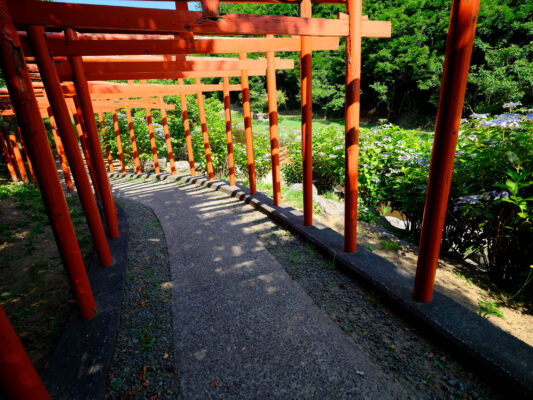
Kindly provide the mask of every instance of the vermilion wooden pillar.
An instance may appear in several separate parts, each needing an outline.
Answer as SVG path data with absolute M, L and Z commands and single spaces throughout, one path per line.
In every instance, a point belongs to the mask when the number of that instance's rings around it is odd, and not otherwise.
M 114 173 L 114 167 L 110 149 L 109 145 L 107 142 L 107 136 L 104 121 L 104 116 L 103 112 L 98 112 L 98 117 L 102 139 L 106 141 L 105 147 L 106 151 L 106 155 L 108 162 L 109 173 Z
M 134 159 L 134 163 L 135 171 L 137 174 L 141 174 L 141 169 L 138 150 L 135 135 L 132 118 L 131 111 L 129 107 L 125 108 L 127 118 L 129 133 L 132 146 L 132 151 Z
M 154 165 L 155 173 L 158 174 L 160 173 L 160 169 L 158 161 L 157 149 L 156 144 L 153 126 L 150 107 L 145 109 L 145 110 L 148 127 L 150 141 Z
M 160 103 L 160 107 L 162 120 L 163 130 L 164 128 L 165 141 L 171 169 L 171 174 L 174 175 L 176 174 L 175 162 L 172 149 L 170 134 L 167 117 L 166 110 L 164 106 L 165 104 L 162 95 L 159 99 Z
M 18 337 L 2 307 L 0 306 L 0 372 L 0 392 L 6 395 L 8 399 L 24 399 L 49 400 L 50 398 L 43 384 L 32 363 L 24 349 Z
M 26 171 L 20 150 L 18 146 L 18 141 L 17 143 L 16 136 L 12 130 L 7 136 L 12 149 L 14 157 L 18 167 L 21 177 L 22 181 L 25 183 L 29 183 L 29 180 L 27 176 Z
M 445 60 L 432 154 L 419 250 L 414 289 L 414 299 L 421 302 L 431 302 L 446 212 L 450 186 L 452 178 L 454 159 L 470 64 L 480 0 L 453 0 L 447 40 Z
M 218 16 L 218 11 L 219 1 L 217 0 L 201 0 L 202 8 L 202 10 L 204 17 L 216 19 Z
M 6 145 L 7 145 L 8 154 L 11 161 L 11 164 L 15 171 L 15 176 L 17 176 L 17 173 L 22 176 L 17 163 L 14 153 L 12 142 L 10 141 L 9 134 L 6 133 L 4 136 Z M 15 181 L 18 181 L 18 177 L 17 180 Z
M 21 143 L 26 159 L 30 173 L 34 182 L 36 182 L 36 179 L 32 164 L 29 157 L 27 150 L 20 131 L 20 127 L 17 126 L 17 133 Z
M 344 251 L 349 252 L 356 252 L 357 225 L 358 167 L 359 146 L 358 142 L 359 134 L 360 94 L 361 60 L 361 34 L 362 0 L 347 0 L 347 10 L 349 21 L 349 35 L 346 40 L 346 69 L 345 110 L 345 229 Z
M 73 119 L 80 142 L 84 156 L 86 164 L 95 194 L 97 200 L 101 200 L 101 197 L 95 173 L 93 168 L 92 161 L 88 148 L 86 136 L 82 126 L 80 110 L 76 107 L 72 112 Z
M 186 96 L 187 95 L 183 94 L 179 96 L 180 98 L 180 102 L 183 122 L 185 134 L 186 144 L 191 176 L 195 176 L 194 154 L 193 151 L 189 120 L 188 116 L 187 107 Z M 178 84 L 183 85 L 184 84 L 183 79 L 178 79 Z
M 59 158 L 63 174 L 67 188 L 68 192 L 72 192 L 74 190 L 72 180 L 70 174 L 67 160 L 65 154 L 62 142 L 58 134 L 54 116 L 53 115 L 51 107 L 48 107 L 47 112 L 49 116 L 49 119 L 52 130 L 52 133 L 56 148 Z
M 199 114 L 201 125 L 202 134 L 206 159 L 208 177 L 209 181 L 214 179 L 214 175 L 211 157 L 211 153 L 210 149 L 205 112 L 204 102 L 203 95 L 200 90 L 197 94 L 197 98 Z M 195 83 L 199 85 L 201 84 L 200 78 L 195 78 Z
M 145 112 L 147 121 L 148 128 L 151 147 L 153 160 L 154 164 L 155 173 L 158 174 L 160 173 L 160 169 L 158 161 L 157 149 L 156 144 L 153 126 L 150 108 L 145 108 Z M 141 80 L 140 83 L 145 84 L 148 82 L 145 80 Z
M 58 248 L 60 252 L 81 317 L 85 319 L 92 318 L 96 311 L 96 307 L 86 272 L 85 267 L 69 212 L 59 179 L 48 140 L 26 64 L 16 29 L 13 25 L 4 0 L 0 0 L 0 21 L 2 21 L 2 35 L 0 35 L 0 63 L 21 131 L 33 164 L 45 207 L 50 220 Z
M 281 205 L 281 178 L 279 156 L 278 118 L 277 111 L 277 93 L 275 67 L 274 52 L 266 52 L 267 64 L 267 84 L 268 104 L 269 114 L 270 136 L 272 170 L 273 192 L 273 204 L 277 206 Z M 272 38 L 274 35 L 266 35 L 267 38 Z
M 254 158 L 252 124 L 249 88 L 248 71 L 244 70 L 241 70 L 241 84 L 242 92 L 243 112 L 245 132 L 245 137 L 248 169 L 249 185 L 250 194 L 256 194 L 256 182 Z M 239 53 L 239 59 L 244 60 L 247 58 L 246 53 Z
M 304 226 L 311 226 L 313 223 L 313 189 L 312 158 L 312 37 L 308 36 L 301 36 L 300 68 L 301 76 L 301 107 L 302 141 L 303 191 L 303 202 Z M 300 4 L 300 17 L 312 17 L 312 7 L 311 0 L 303 0 Z
M 180 102 L 183 122 L 185 134 L 186 144 L 188 156 L 188 160 L 190 167 L 190 172 L 191 176 L 195 176 L 194 156 L 191 136 L 189 120 L 188 116 L 187 107 L 186 95 L 182 94 L 180 97 Z M 188 3 L 175 0 L 175 9 L 181 11 L 188 11 Z M 180 34 L 173 36 L 177 39 L 194 39 L 194 36 L 192 32 L 181 32 Z M 175 61 L 185 61 L 185 54 L 175 54 Z M 183 79 L 178 79 L 178 84 L 183 85 L 184 83 Z
M 34 26 L 29 28 L 29 34 L 41 75 L 51 107 L 48 111 L 51 117 L 55 111 L 56 118 L 51 120 L 62 138 L 62 142 L 72 171 L 80 199 L 95 248 L 102 266 L 112 265 L 112 258 L 98 208 L 95 201 L 79 147 L 75 132 L 70 117 L 67 105 L 59 79 L 46 45 L 44 28 Z
M 7 167 L 11 177 L 12 182 L 18 182 L 18 178 L 10 156 L 9 151 L 5 142 L 3 133 L 1 131 L 0 134 L 0 145 L 2 148 L 2 150 Z
M 83 139 L 79 141 L 81 141 L 86 153 L 86 157 L 88 157 L 90 161 L 87 165 L 90 166 L 91 176 L 94 177 L 93 183 L 95 186 L 95 191 L 97 199 L 101 201 L 101 190 L 96 171 L 95 166 L 95 160 L 94 153 L 92 150 L 92 146 L 89 140 L 88 134 L 87 127 L 84 120 L 83 109 L 82 111 L 81 103 L 78 96 L 74 96 L 73 99 L 75 106 L 76 111 L 76 115 L 78 119 L 78 123 Z
M 232 134 L 231 115 L 230 102 L 229 81 L 229 77 L 223 77 L 223 87 L 224 109 L 225 118 L 226 134 L 228 157 L 228 162 L 230 185 L 235 186 L 236 182 L 234 161 L 233 140 Z
M 117 116 L 116 109 L 112 109 L 112 115 L 115 133 L 117 144 L 117 150 L 119 155 L 119 159 L 121 167 L 121 173 L 124 174 L 126 173 L 126 169 L 125 167 L 123 150 L 121 140 L 119 124 Z
M 94 111 L 91 100 L 87 81 L 85 75 L 82 59 L 78 56 L 72 56 L 70 59 L 74 77 L 74 82 L 84 117 L 90 149 L 93 156 L 95 173 L 98 179 L 97 183 L 99 187 L 101 196 L 109 234 L 111 238 L 115 238 L 119 236 L 118 222 L 115 204 L 107 174 L 102 153 L 95 120 L 94 117 Z M 76 40 L 76 35 L 71 28 L 65 30 L 65 36 L 67 40 Z

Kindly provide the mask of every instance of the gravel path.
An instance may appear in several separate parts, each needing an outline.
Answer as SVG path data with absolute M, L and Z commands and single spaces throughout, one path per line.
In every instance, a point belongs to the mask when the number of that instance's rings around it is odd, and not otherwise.
M 179 399 L 179 381 L 175 373 L 175 362 L 172 341 L 172 318 L 168 255 L 165 237 L 159 221 L 152 211 L 138 203 L 124 199 L 116 199 L 127 213 L 129 226 L 128 264 L 119 330 L 117 336 L 116 347 L 108 377 L 106 399 Z
M 447 352 L 417 331 L 415 327 L 408 323 L 383 303 L 378 294 L 367 290 L 345 274 L 334 269 L 332 261 L 324 259 L 311 245 L 304 243 L 287 231 L 279 229 L 269 232 L 260 234 L 267 247 L 294 280 L 298 282 L 317 305 L 326 311 L 332 320 L 338 324 L 354 341 L 367 351 L 368 356 L 389 375 L 391 379 L 402 385 L 413 399 L 499 399 L 489 384 L 479 378 L 471 371 L 465 368 Z
M 315 304 L 323 309 L 339 327 L 367 352 L 368 357 L 386 372 L 391 383 L 401 385 L 412 399 L 500 399 L 488 383 L 479 378 L 472 370 L 464 367 L 452 356 L 387 307 L 377 294 L 367 290 L 342 272 L 335 270 L 332 262 L 323 258 L 316 250 L 247 205 L 235 200 L 231 206 L 235 217 L 245 219 L 248 233 L 257 236 L 287 272 L 307 293 Z M 117 347 L 110 374 L 107 398 L 180 398 L 178 377 L 173 374 L 174 357 L 172 351 L 170 293 L 162 288 L 169 279 L 167 251 L 163 233 L 153 213 L 138 203 L 120 200 L 128 215 L 130 227 L 129 269 Z M 196 195 L 200 196 L 210 190 L 197 188 Z M 147 331 L 151 340 L 147 340 Z

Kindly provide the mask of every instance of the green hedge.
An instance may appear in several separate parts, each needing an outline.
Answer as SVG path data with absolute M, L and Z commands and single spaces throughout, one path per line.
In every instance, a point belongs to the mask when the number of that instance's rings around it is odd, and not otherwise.
M 477 259 L 493 281 L 504 290 L 517 291 L 529 275 L 533 257 L 533 214 L 531 206 L 533 199 L 533 115 L 529 109 L 494 116 L 474 114 L 471 119 L 462 122 L 455 160 L 455 165 L 445 224 L 442 249 Z M 360 201 L 371 211 L 385 205 L 401 213 L 406 224 L 406 233 L 413 242 L 418 243 L 422 221 L 431 153 L 433 133 L 416 130 L 406 130 L 384 121 L 374 129 L 361 128 L 360 135 L 359 184 Z M 313 175 L 319 189 L 327 190 L 337 185 L 344 186 L 344 135 L 341 129 L 333 125 L 313 134 Z M 300 144 L 294 142 L 289 148 L 290 163 L 283 167 L 284 176 L 289 183 L 301 181 L 302 168 Z

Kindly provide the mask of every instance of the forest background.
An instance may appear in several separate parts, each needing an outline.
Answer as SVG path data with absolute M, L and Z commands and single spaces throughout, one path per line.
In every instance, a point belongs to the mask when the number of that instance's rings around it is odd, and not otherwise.
M 368 0 L 363 2 L 363 14 L 374 20 L 387 20 L 392 22 L 392 37 L 388 39 L 364 39 L 362 43 L 362 67 L 361 94 L 362 116 L 371 119 L 384 118 L 405 125 L 421 125 L 434 123 L 438 102 L 451 4 L 451 0 L 386 0 L 374 1 Z M 465 104 L 465 112 L 499 112 L 505 102 L 533 103 L 533 7 L 533 3 L 514 0 L 482 0 L 480 7 Z M 344 105 L 344 75 L 345 44 L 342 40 L 339 50 L 313 53 L 313 112 L 324 117 L 342 117 Z M 282 57 L 292 57 L 295 61 L 295 69 L 277 72 L 278 98 L 281 110 L 300 110 L 300 86 L 299 53 L 284 53 Z M 290 4 L 265 5 L 255 4 L 221 4 L 221 13 L 267 14 L 298 16 L 298 6 Z M 252 104 L 256 111 L 267 111 L 265 77 L 253 77 L 251 81 Z M 346 12 L 344 5 L 313 5 L 313 17 L 336 18 L 339 12 Z

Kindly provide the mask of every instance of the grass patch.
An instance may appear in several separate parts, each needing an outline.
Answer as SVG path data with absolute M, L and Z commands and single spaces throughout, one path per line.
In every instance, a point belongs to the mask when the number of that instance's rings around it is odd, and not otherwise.
M 499 305 L 495 303 L 491 300 L 485 301 L 481 300 L 479 303 L 478 315 L 486 319 L 488 319 L 490 315 L 496 316 L 500 318 L 505 319 L 504 315 L 500 309 L 499 310 Z
M 387 239 L 381 239 L 380 242 L 380 247 L 382 250 L 391 251 L 398 251 L 402 249 L 402 248 L 401 244 L 395 241 Z

